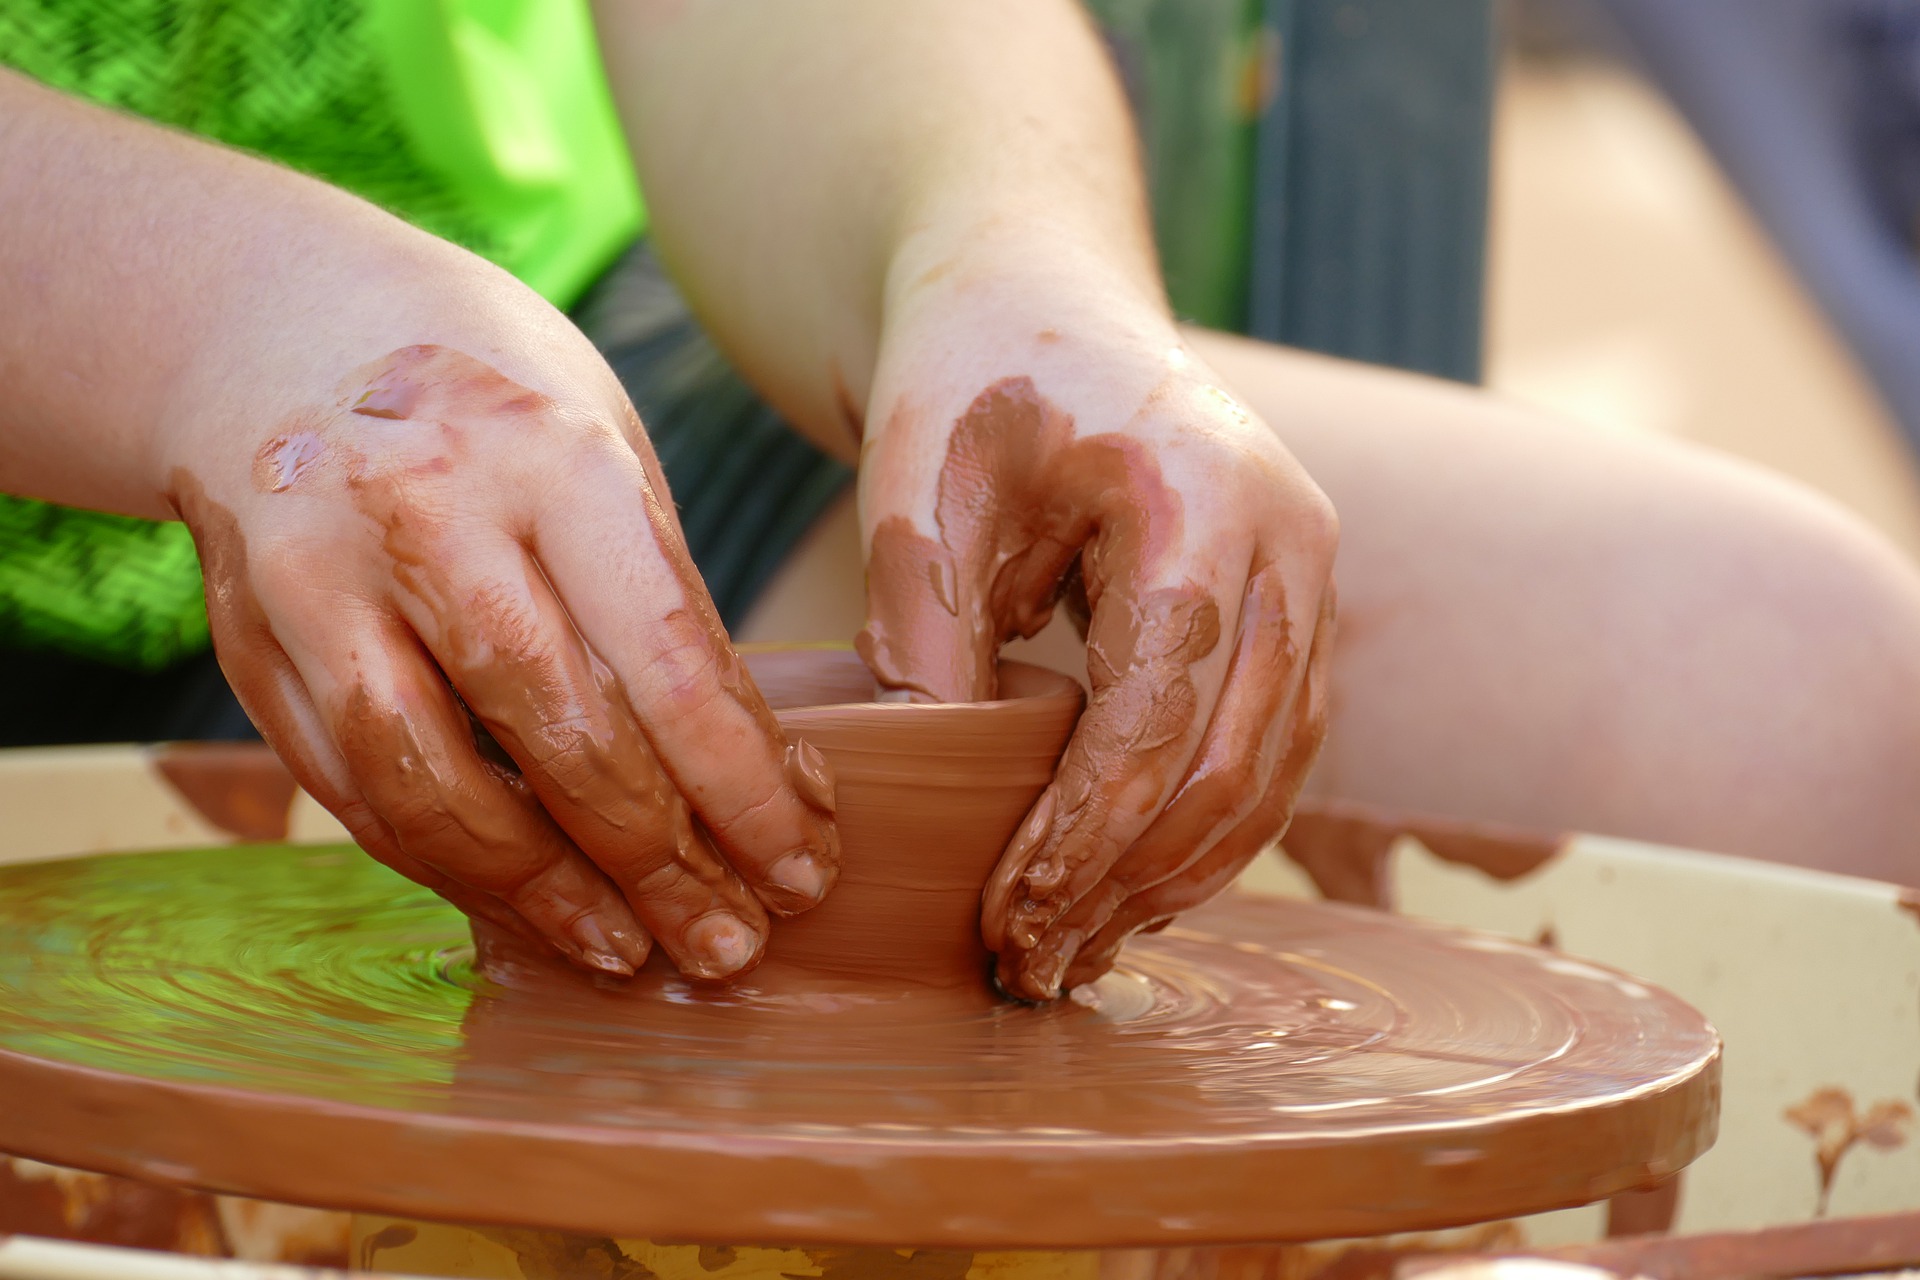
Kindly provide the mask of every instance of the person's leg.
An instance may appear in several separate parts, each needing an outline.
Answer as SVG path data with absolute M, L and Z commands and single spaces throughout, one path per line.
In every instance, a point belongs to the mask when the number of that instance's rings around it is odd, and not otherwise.
M 1610 833 L 1920 883 L 1920 575 L 1877 536 L 1811 492 L 1748 466 L 1663 440 L 1610 436 L 1560 424 L 1471 390 L 1211 334 L 1194 334 L 1195 346 L 1281 435 L 1332 499 L 1342 519 L 1333 726 L 1308 794 L 1531 827 Z

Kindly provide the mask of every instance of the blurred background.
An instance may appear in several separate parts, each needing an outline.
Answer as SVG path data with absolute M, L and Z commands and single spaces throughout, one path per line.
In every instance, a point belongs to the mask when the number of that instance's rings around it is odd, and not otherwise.
M 1844 328 L 1862 304 L 1827 259 L 1872 255 L 1876 236 L 1906 252 L 1860 267 L 1868 307 L 1876 290 L 1920 292 L 1920 266 L 1910 256 L 1916 223 L 1904 172 L 1912 163 L 1914 88 L 1920 81 L 1920 4 L 1760 0 L 1745 6 L 1695 0 L 1613 4 L 1572 0 L 1516 0 L 1501 11 L 1505 35 L 1494 117 L 1484 376 L 1490 387 L 1602 430 L 1659 432 L 1696 440 L 1791 474 L 1853 508 L 1911 554 L 1920 555 L 1920 483 L 1899 419 L 1862 356 L 1864 344 L 1888 346 L 1893 377 L 1920 371 L 1920 331 L 1890 316 L 1880 332 L 1850 338 Z M 1797 113 L 1801 126 L 1826 125 L 1824 138 L 1773 126 L 1772 111 Z M 1786 56 L 1768 60 L 1767 45 L 1787 46 Z
M 1478 382 L 1601 431 L 1654 431 L 1698 441 L 1793 475 L 1855 510 L 1910 554 L 1920 554 L 1920 352 L 1920 0 L 1093 0 L 1142 122 L 1162 253 L 1177 310 L 1201 322 L 1331 353 Z

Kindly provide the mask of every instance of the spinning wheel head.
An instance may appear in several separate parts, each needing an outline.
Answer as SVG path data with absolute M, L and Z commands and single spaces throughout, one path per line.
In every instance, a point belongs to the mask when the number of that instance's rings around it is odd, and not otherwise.
M 461 916 L 352 850 L 262 846 L 97 858 L 0 869 L 0 1097 L 35 1098 L 33 1107 L 0 1107 L 0 1151 L 275 1199 L 431 1219 L 694 1241 L 1019 1248 L 1087 1248 L 1356 1236 L 1490 1219 L 1599 1199 L 1673 1173 L 1713 1139 L 1719 1042 L 1703 1018 L 1675 998 L 1605 969 L 1493 938 L 1328 904 L 1234 901 L 1199 912 L 1130 948 L 1117 972 L 1070 1000 L 1035 1009 L 989 998 L 977 927 L 979 885 L 1050 771 L 1079 701 L 1057 684 L 994 712 L 1029 717 L 1016 750 L 969 707 L 845 706 L 782 711 L 782 721 L 825 753 L 838 774 L 847 868 L 830 904 L 783 924 L 761 970 L 737 988 L 703 992 L 653 967 L 624 985 L 507 957 L 490 980 L 477 974 Z M 853 672 L 810 654 L 792 679 L 755 665 L 777 706 Z M 937 806 L 906 796 L 945 787 Z

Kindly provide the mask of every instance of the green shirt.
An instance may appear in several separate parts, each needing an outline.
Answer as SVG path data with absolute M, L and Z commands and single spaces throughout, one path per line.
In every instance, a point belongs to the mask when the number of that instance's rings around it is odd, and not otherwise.
M 644 227 L 644 208 L 606 84 L 585 0 L 0 0 L 0 61 L 61 90 L 248 150 L 327 180 L 500 264 L 562 308 L 570 305 Z M 184 528 L 0 497 L 0 645 L 50 648 L 141 669 L 160 669 L 207 646 L 207 626 L 198 563 Z

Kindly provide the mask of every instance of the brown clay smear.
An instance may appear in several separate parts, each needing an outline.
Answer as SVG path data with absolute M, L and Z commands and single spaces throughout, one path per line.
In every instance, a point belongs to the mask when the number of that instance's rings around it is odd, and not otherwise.
M 1098 614 L 1088 640 L 1089 672 L 1094 691 L 1082 726 L 1094 735 L 1084 751 L 1070 754 L 1063 764 L 1045 825 L 1031 825 L 1022 832 L 1037 839 L 1009 848 L 1006 866 L 1025 866 L 1006 901 L 1008 941 L 1029 951 L 1078 895 L 1071 878 L 1085 865 L 1084 857 L 1069 865 L 1064 839 L 1070 832 L 1100 830 L 1117 807 L 1130 806 L 1143 816 L 1174 786 L 1198 712 L 1198 697 L 1190 667 L 1213 652 L 1220 640 L 1219 609 L 1211 597 L 1191 582 L 1182 588 L 1160 590 Z M 1224 818 L 1245 796 L 1222 796 L 1195 825 L 1210 826 L 1207 818 Z M 1125 772 L 1109 776 L 1106 769 L 1121 765 Z M 1121 732 L 1096 733 L 1111 724 Z
M 335 673 L 348 687 L 320 712 L 377 814 L 389 817 L 407 856 L 486 893 L 512 893 L 514 905 L 547 932 L 566 931 L 569 955 L 606 972 L 629 972 L 646 956 L 649 943 L 600 871 L 627 885 L 647 884 L 647 916 L 677 960 L 712 978 L 753 964 L 767 936 L 766 905 L 782 914 L 806 910 L 816 896 L 773 883 L 758 897 L 726 861 L 691 810 L 618 681 L 581 635 L 544 574 L 531 532 L 498 535 L 485 550 L 442 515 L 462 509 L 449 485 L 470 455 L 498 458 L 502 437 L 556 441 L 591 428 L 554 401 L 460 351 L 423 344 L 401 349 L 348 375 L 333 404 L 300 413 L 258 451 L 253 468 L 255 490 L 268 495 L 309 493 L 343 500 L 368 521 L 391 572 L 394 600 L 420 644 L 396 621 L 365 641 L 381 651 L 380 684 L 367 684 L 361 671 Z M 781 743 L 779 727 L 732 650 L 659 492 L 637 484 L 633 499 L 653 542 L 649 548 L 679 581 L 681 604 L 653 623 L 652 641 L 664 652 L 718 654 L 718 691 L 743 716 L 730 722 L 746 741 Z M 792 855 L 811 866 L 807 881 L 830 887 L 837 861 L 830 776 L 802 755 L 798 765 L 775 772 L 805 806 Z M 653 460 L 628 408 L 629 441 L 651 474 Z M 504 749 L 516 767 L 502 767 L 472 742 L 476 737 Z M 564 872 L 534 872 L 538 858 Z
M 1301 802 L 1281 841 L 1283 851 L 1309 875 L 1324 898 L 1390 910 L 1394 905 L 1386 857 L 1401 836 L 1411 836 L 1442 860 L 1472 867 L 1499 881 L 1522 879 L 1546 864 L 1564 848 L 1569 836 L 1537 834 L 1495 825 L 1424 815 L 1403 814 L 1351 802 Z
M 1883 1099 L 1858 1112 L 1852 1091 L 1838 1085 L 1819 1088 L 1784 1112 L 1785 1120 L 1814 1139 L 1819 1185 L 1814 1217 L 1826 1216 L 1838 1168 L 1849 1153 L 1862 1145 L 1883 1151 L 1893 1151 L 1905 1146 L 1914 1117 L 1913 1107 L 1901 1099 Z
M 298 786 L 284 763 L 263 743 L 168 743 L 149 749 L 148 758 L 156 772 L 208 822 L 243 841 L 278 841 L 287 839 L 291 808 Z
M 974 917 L 980 880 L 1050 772 L 1078 699 L 1055 688 L 1011 707 L 820 707 L 793 717 L 841 773 L 850 889 L 774 934 L 766 964 L 742 985 L 704 988 L 652 964 L 630 984 L 590 980 L 544 956 L 487 984 L 447 965 L 461 938 L 448 912 L 342 849 L 191 850 L 0 869 L 0 1096 L 34 1096 L 41 1106 L 0 1109 L 0 1147 L 111 1169 L 164 1169 L 181 1182 L 401 1216 L 669 1239 L 1014 1248 L 1313 1239 L 1423 1229 L 1577 1203 L 1634 1187 L 1695 1157 L 1712 1139 L 1718 1043 L 1702 1017 L 1671 997 L 1610 973 L 1465 933 L 1319 902 L 1217 902 L 1131 948 L 1119 969 L 1070 999 L 1034 1007 L 990 1000 Z M 139 955 L 208 956 L 190 941 L 215 935 L 235 964 L 127 993 L 123 979 Z M 195 887 L 164 908 L 126 887 L 132 858 L 151 881 Z M 940 883 L 899 862 L 900 848 L 926 849 Z M 292 955 L 335 957 L 318 975 L 285 963 Z M 441 1003 L 392 998 L 418 984 Z
M 1019 882 L 997 879 L 982 917 L 990 945 L 1030 948 L 1086 888 L 1074 878 L 1100 856 L 1093 837 L 1117 810 L 1148 814 L 1166 799 L 1188 754 L 1200 702 L 1190 669 L 1217 649 L 1222 631 L 1218 602 L 1197 582 L 1153 586 L 1154 575 L 1185 535 L 1182 499 L 1164 481 L 1145 442 L 1118 432 L 1075 438 L 1073 418 L 1044 398 L 1028 377 L 1008 377 L 983 391 L 954 424 L 938 482 L 935 540 L 902 515 L 888 516 L 874 530 L 868 564 L 871 617 L 856 646 L 883 685 L 922 700 L 953 703 L 994 697 L 993 658 L 1002 642 L 1040 631 L 1076 570 L 1092 617 L 1087 641 L 1093 697 L 1057 784 L 1009 850 L 1003 868 Z
M 870 598 L 914 611 L 904 615 L 876 615 L 862 631 L 855 645 L 883 685 L 941 703 L 987 700 L 993 698 L 993 655 L 1002 641 L 1035 634 L 1047 623 L 1069 567 L 1081 556 L 1090 604 L 1097 609 L 1102 585 L 1137 572 L 1179 542 L 1183 529 L 1181 499 L 1161 481 L 1157 467 L 1143 443 L 1117 433 L 1074 439 L 1074 419 L 1040 395 L 1029 377 L 1009 377 L 983 391 L 955 424 L 939 479 L 936 512 L 938 541 L 919 533 L 905 516 L 887 517 L 875 530 L 869 556 Z M 942 644 L 957 619 L 966 627 L 967 645 Z M 1116 644 L 1108 657 L 1124 666 L 1126 655 Z
M 1916 922 L 1920 924 L 1920 889 L 1902 888 L 1899 893 L 1896 903 L 1898 909 L 1914 917 Z

